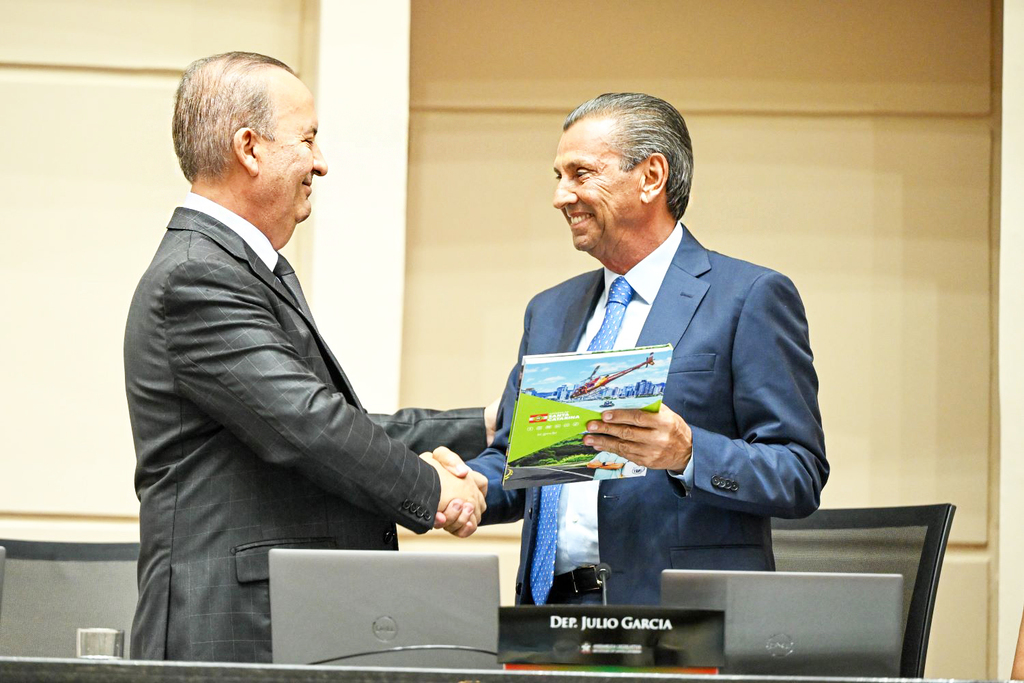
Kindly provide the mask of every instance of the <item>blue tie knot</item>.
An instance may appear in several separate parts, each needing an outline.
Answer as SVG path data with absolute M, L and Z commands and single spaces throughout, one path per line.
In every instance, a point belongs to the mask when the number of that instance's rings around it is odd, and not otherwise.
M 612 283 L 609 291 L 608 302 L 626 305 L 630 302 L 633 294 L 633 289 L 623 276 L 618 276 Z

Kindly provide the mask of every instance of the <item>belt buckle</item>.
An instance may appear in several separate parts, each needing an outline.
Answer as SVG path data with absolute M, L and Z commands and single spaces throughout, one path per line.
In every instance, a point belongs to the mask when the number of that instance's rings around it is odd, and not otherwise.
M 593 572 L 595 576 L 595 580 L 599 589 L 603 586 L 603 582 L 596 571 L 596 565 L 584 565 L 571 572 L 573 583 L 573 590 L 578 595 L 585 591 L 577 585 L 576 578 L 577 578 L 576 571 L 584 571 Z M 587 586 L 586 591 L 596 590 L 594 588 Z

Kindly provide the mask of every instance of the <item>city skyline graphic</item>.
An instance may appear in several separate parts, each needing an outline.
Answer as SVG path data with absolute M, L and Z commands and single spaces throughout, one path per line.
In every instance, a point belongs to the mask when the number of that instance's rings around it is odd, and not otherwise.
M 648 349 L 636 349 L 625 352 L 585 354 L 577 358 L 569 357 L 524 359 L 524 370 L 520 392 L 562 402 L 583 402 L 605 397 L 626 397 L 662 394 L 665 384 L 666 367 L 671 359 L 671 347 Z M 592 378 L 611 375 L 625 371 L 629 372 L 578 398 L 570 399 L 572 393 Z M 653 356 L 654 364 L 629 370 L 645 361 L 649 356 Z

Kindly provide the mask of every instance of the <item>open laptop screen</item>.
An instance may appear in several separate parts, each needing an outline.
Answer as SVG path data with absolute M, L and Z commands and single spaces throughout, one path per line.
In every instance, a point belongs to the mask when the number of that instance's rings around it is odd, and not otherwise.
M 667 606 L 700 609 L 719 609 L 725 611 L 725 646 L 726 664 L 721 673 L 780 675 L 898 676 L 903 634 L 903 577 L 896 574 L 854 574 L 832 573 L 667 570 L 662 573 L 662 605 Z
M 269 552 L 273 663 L 440 668 L 496 668 L 499 592 L 497 559 L 496 555 L 332 550 L 274 549 Z

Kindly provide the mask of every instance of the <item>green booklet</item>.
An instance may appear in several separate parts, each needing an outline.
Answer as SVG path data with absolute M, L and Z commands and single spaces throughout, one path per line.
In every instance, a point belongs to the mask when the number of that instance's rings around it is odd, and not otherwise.
M 519 395 L 514 412 L 503 482 L 504 489 L 512 489 L 550 484 L 644 476 L 647 469 L 612 453 L 596 451 L 582 442 L 588 421 L 601 419 L 602 412 L 609 409 L 641 409 L 656 413 L 660 407 L 672 354 L 671 344 L 623 350 L 524 356 Z

